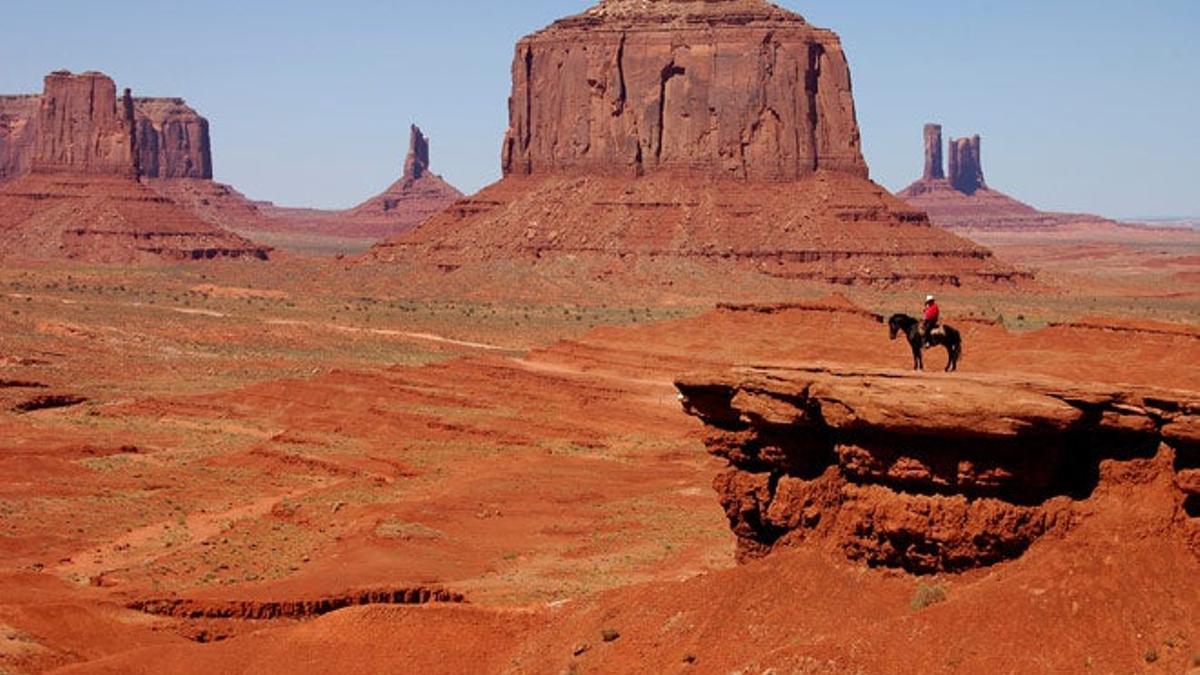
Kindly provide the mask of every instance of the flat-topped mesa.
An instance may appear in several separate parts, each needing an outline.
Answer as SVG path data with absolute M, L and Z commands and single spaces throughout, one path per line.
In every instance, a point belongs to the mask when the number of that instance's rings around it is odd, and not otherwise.
M 139 169 L 142 176 L 149 178 L 173 179 L 178 178 L 213 179 L 211 146 L 208 121 L 179 98 L 134 98 Z
M 760 0 L 606 0 L 586 12 L 560 21 L 519 41 L 515 52 L 509 126 L 501 157 L 505 175 L 581 172 L 625 175 L 670 170 L 755 180 L 793 180 L 826 168 L 866 178 L 868 170 L 862 155 L 847 62 L 836 34 L 809 25 L 802 17 Z
M 982 168 L 980 148 L 981 140 L 979 134 L 968 138 L 951 139 L 949 143 L 949 179 L 952 186 L 962 193 L 970 195 L 981 189 L 986 189 Z
M 430 167 L 429 142 L 417 125 L 413 124 L 410 129 L 410 136 L 409 147 L 405 162 L 403 177 L 412 180 L 419 179 Z
M 943 155 L 943 148 L 942 125 L 932 124 L 925 124 L 924 131 L 925 167 L 922 180 L 940 180 L 945 178 Z
M 67 71 L 57 71 L 46 76 L 37 118 L 38 131 L 31 167 L 33 173 L 46 174 L 66 173 L 103 175 L 138 176 L 134 123 L 134 105 L 128 89 L 118 98 L 114 81 L 102 73 L 91 72 L 75 75 Z

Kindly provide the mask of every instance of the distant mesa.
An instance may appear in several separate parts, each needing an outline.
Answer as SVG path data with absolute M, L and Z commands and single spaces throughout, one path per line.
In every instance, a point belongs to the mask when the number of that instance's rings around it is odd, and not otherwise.
M 739 268 L 777 278 L 853 284 L 988 284 L 1013 281 L 1018 275 L 983 248 L 931 226 L 926 216 L 869 181 L 854 106 L 849 68 L 837 36 L 763 0 L 608 0 L 519 40 L 514 54 L 508 128 L 501 150 L 502 180 L 457 203 L 419 227 L 373 248 L 369 260 L 434 265 L 443 272 L 490 261 L 546 261 L 563 258 L 605 269 L 646 260 L 715 266 L 714 270 Z
M 1042 212 L 988 186 L 984 177 L 981 154 L 981 139 L 979 135 L 949 140 L 946 146 L 948 173 L 943 166 L 943 127 L 932 123 L 924 127 L 925 168 L 922 178 L 896 194 L 912 205 L 925 210 L 934 224 L 949 229 L 1034 231 L 1050 230 L 1081 223 L 1116 225 L 1111 221 L 1095 215 Z
M 0 257 L 7 259 L 69 259 L 114 263 L 221 258 L 267 259 L 269 249 L 207 223 L 137 180 L 169 174 L 211 175 L 206 123 L 179 99 L 135 99 L 127 88 L 119 97 L 114 82 L 103 73 L 57 71 L 47 76 L 41 96 L 0 97 L 0 118 L 4 119 L 6 141 L 0 148 L 0 164 L 11 169 L 0 189 Z

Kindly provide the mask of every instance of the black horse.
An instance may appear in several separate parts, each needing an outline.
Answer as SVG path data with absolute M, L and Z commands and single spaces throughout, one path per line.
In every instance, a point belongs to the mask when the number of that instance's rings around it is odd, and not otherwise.
M 888 320 L 890 339 L 895 340 L 898 334 L 903 333 L 907 338 L 912 350 L 914 365 L 914 370 L 923 370 L 923 337 L 920 330 L 920 320 L 904 314 L 895 314 Z M 948 364 L 945 368 L 946 372 L 956 371 L 958 362 L 962 353 L 962 342 L 960 333 L 951 326 L 942 325 L 942 333 L 936 333 L 930 336 L 928 343 L 932 346 L 942 345 L 946 348 L 948 355 Z

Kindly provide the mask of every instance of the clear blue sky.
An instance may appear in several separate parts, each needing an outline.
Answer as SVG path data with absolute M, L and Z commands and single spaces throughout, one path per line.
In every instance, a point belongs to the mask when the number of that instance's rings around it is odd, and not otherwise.
M 398 0 L 208 0 L 186 3 L 134 0 L 12 1 L 4 9 L 4 39 L 0 41 L 0 93 L 40 91 L 42 75 L 57 68 L 103 70 L 139 95 L 182 95 L 211 121 L 217 177 L 254 197 L 291 205 L 346 207 L 378 191 L 399 175 L 410 121 L 418 122 L 431 137 L 433 168 L 468 193 L 497 178 L 513 44 L 518 37 L 592 4 L 592 0 L 448 0 L 417 2 Z M 784 0 L 781 4 L 841 34 L 850 59 L 867 158 L 876 181 L 899 190 L 921 172 L 921 125 L 941 120 L 950 135 L 983 134 L 985 173 L 992 186 L 1044 208 L 1098 212 L 1110 216 L 1200 215 L 1200 1 L 1033 0 L 938 2 L 883 0 Z

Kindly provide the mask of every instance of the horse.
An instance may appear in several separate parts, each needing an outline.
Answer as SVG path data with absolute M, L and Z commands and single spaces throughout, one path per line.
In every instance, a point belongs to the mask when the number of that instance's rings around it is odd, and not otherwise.
M 904 314 L 895 314 L 888 320 L 890 339 L 895 340 L 898 334 L 903 333 L 907 338 L 913 353 L 914 370 L 923 370 L 923 344 L 924 338 L 921 334 L 920 328 L 921 322 L 917 319 Z M 944 345 L 948 354 L 948 361 L 945 371 L 949 372 L 956 371 L 958 362 L 962 354 L 962 341 L 960 332 L 948 325 L 943 325 L 941 334 L 936 333 L 929 336 L 929 344 L 933 346 Z

